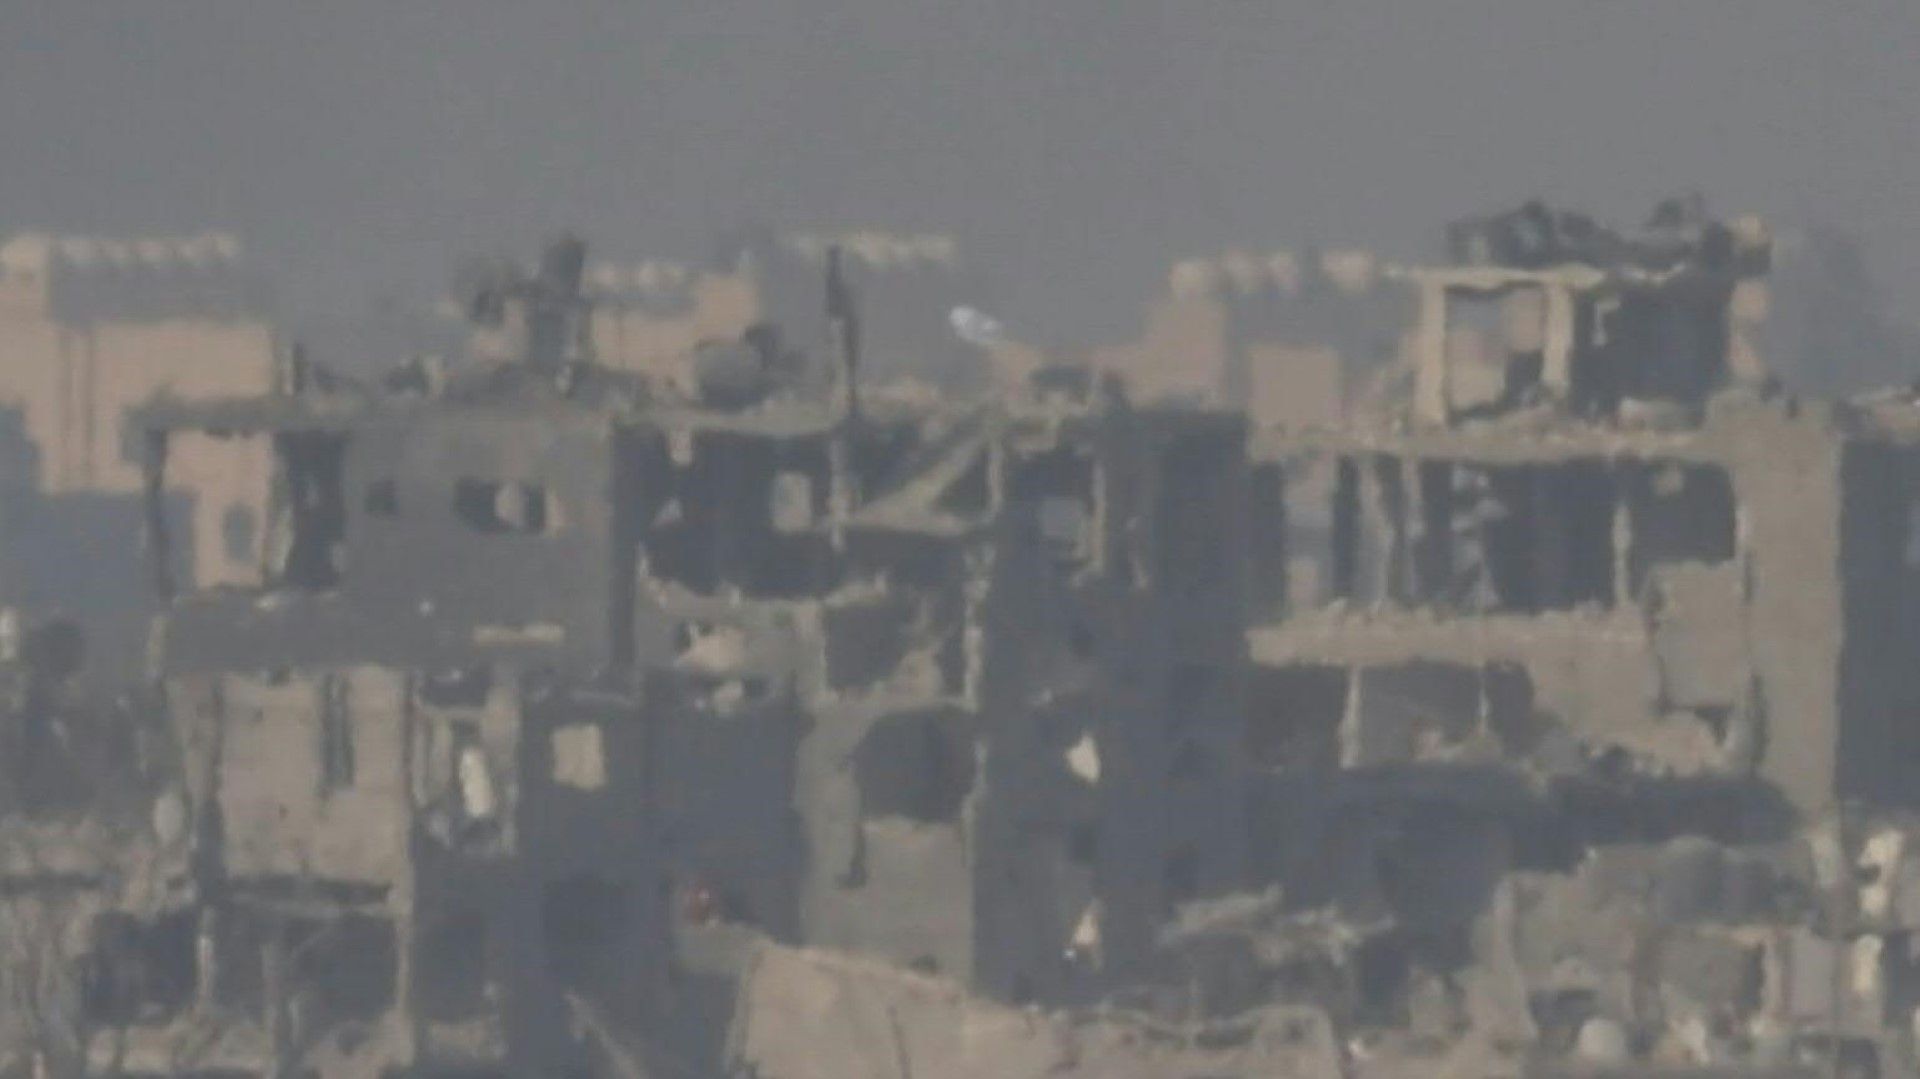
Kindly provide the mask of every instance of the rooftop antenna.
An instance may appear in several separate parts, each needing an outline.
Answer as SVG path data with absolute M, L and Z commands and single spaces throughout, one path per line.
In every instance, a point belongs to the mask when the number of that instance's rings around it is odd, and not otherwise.
M 857 379 L 859 364 L 860 328 L 853 295 L 845 277 L 841 247 L 837 244 L 827 248 L 826 259 L 825 305 L 831 348 L 839 364 L 838 372 L 840 401 L 843 417 L 856 420 L 859 415 L 859 401 Z

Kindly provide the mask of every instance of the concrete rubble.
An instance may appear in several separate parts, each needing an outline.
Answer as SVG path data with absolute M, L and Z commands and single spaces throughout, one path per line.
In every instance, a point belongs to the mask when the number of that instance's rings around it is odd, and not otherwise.
M 145 394 L 123 418 L 152 620 L 143 676 L 130 690 L 84 673 L 82 630 L 32 611 L 0 613 L 0 992 L 0 1075 L 1428 1076 L 1920 1074 L 1920 816 L 1914 815 L 1920 679 L 1904 650 L 1920 621 L 1920 412 L 1910 394 L 1805 402 L 1777 390 L 1755 345 L 1772 247 L 1764 227 L 1678 199 L 1631 232 L 1537 204 L 1452 226 L 1446 265 L 1405 268 L 1350 250 L 1184 262 L 1139 343 L 1060 361 L 980 331 L 960 361 L 913 347 L 958 262 L 940 237 L 752 237 L 711 273 L 590 262 L 584 241 L 562 236 L 532 266 L 490 265 L 463 278 L 471 350 L 354 378 L 288 353 L 261 379 Z M 53 266 L 75 288 L 91 247 L 0 250 L 0 267 L 47 318 L 82 318 L 20 277 Z M 207 506 L 244 502 L 252 516 L 233 544 L 209 548 Z M 35 500 L 76 494 L 22 479 Z M 137 323 L 111 304 L 84 318 Z

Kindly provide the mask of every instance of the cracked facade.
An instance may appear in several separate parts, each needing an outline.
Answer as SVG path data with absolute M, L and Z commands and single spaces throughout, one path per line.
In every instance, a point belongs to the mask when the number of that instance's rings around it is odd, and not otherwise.
M 1770 247 L 1764 228 L 1675 201 L 1632 234 L 1538 205 L 1450 229 L 1451 264 L 1404 270 L 1355 253 L 1183 264 L 1141 344 L 1030 367 L 1021 386 L 935 397 L 897 385 L 930 359 L 865 331 L 886 305 L 874 265 L 946 263 L 937 244 L 783 244 L 813 284 L 816 332 L 771 332 L 766 267 L 640 287 L 563 238 L 532 269 L 497 268 L 473 289 L 477 360 L 414 363 L 367 382 L 286 358 L 260 386 L 147 400 L 129 419 L 157 604 L 147 688 L 97 715 L 76 704 L 60 626 L 0 624 L 15 759 L 3 860 L 8 989 L 24 1022 L 9 1037 L 44 1066 L 151 1074 L 1255 1075 L 1913 1073 L 1920 854 L 1910 842 L 1919 683 L 1902 652 L 1920 608 L 1920 426 L 1909 394 L 1820 403 L 1781 395 L 1754 349 Z M 258 536 L 216 576 L 193 570 L 201 530 L 173 508 L 199 468 L 258 476 Z M 706 324 L 719 292 L 753 279 L 762 299 Z M 62 813 L 66 799 L 117 796 L 117 813 Z

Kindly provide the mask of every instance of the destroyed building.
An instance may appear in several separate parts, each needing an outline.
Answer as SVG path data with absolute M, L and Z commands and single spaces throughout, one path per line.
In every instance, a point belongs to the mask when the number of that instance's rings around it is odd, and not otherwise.
M 1872 991 L 1844 1024 L 1890 1065 L 1912 1008 L 1891 1003 L 1908 964 L 1831 908 L 1833 890 L 1862 841 L 1911 810 L 1913 676 L 1898 650 L 1916 609 L 1908 592 L 1913 431 L 1907 402 L 1817 403 L 1778 396 L 1744 363 L 1736 298 L 1765 265 L 1764 237 L 1669 206 L 1645 234 L 1625 238 L 1576 217 L 1534 208 L 1456 229 L 1456 264 L 1408 272 L 1421 299 L 1407 400 L 1337 431 L 1270 428 L 1253 435 L 1247 752 L 1254 791 L 1255 877 L 1280 883 L 1294 906 L 1330 904 L 1390 946 L 1370 1006 L 1417 1009 L 1420 976 L 1473 1000 L 1527 1041 L 1580 1030 L 1580 1016 L 1623 1025 L 1640 1053 L 1679 1037 L 1694 1064 L 1754 1063 L 1756 1029 L 1806 1036 L 1838 1006 L 1793 966 L 1817 961 Z M 1727 978 L 1675 1001 L 1692 961 L 1726 963 Z M 1493 348 L 1449 348 L 1461 323 L 1476 325 Z M 1651 972 L 1624 957 L 1684 948 Z M 1692 895 L 1664 912 L 1641 889 Z
M 580 240 L 559 239 L 533 269 L 503 268 L 466 297 L 492 352 L 359 382 L 289 356 L 260 393 L 150 401 L 132 413 L 157 621 L 149 693 L 87 727 L 31 663 L 0 620 L 0 675 L 23 664 L 15 746 L 112 744 L 134 759 L 113 829 L 23 809 L 0 821 L 8 943 L 50 918 L 73 947 L 0 964 L 0 991 L 35 964 L 66 972 L 81 1023 L 34 1052 L 128 1074 L 843 1074 L 1807 1074 L 1914 1074 L 1920 983 L 1920 855 L 1912 790 L 1920 684 L 1900 654 L 1920 611 L 1920 414 L 1910 391 L 1825 403 L 1784 396 L 1760 367 L 1749 336 L 1769 253 L 1765 230 L 1674 202 L 1632 234 L 1539 206 L 1455 226 L 1447 265 L 1369 268 L 1339 298 L 1269 305 L 1264 341 L 1401 341 L 1338 375 L 1334 419 L 1133 379 L 1121 364 L 1041 365 L 1018 387 L 940 399 L 889 392 L 854 258 L 831 247 L 816 262 L 814 334 L 749 327 L 683 340 L 662 367 L 603 362 L 609 315 Z M 267 461 L 251 556 L 209 581 L 184 564 L 171 470 L 191 459 Z M 1328 355 L 1241 349 L 1277 380 Z M 1237 379 L 1216 349 L 1200 381 Z M 1376 315 L 1408 295 L 1410 326 Z
M 663 1009 L 662 867 L 651 825 L 647 732 L 630 672 L 633 546 L 644 435 L 623 422 L 618 381 L 576 370 L 572 339 L 547 333 L 568 286 L 563 259 L 546 295 L 511 299 L 533 307 L 526 359 L 427 391 L 376 391 L 293 373 L 278 396 L 151 406 L 137 417 L 149 492 L 164 491 L 173 440 L 198 433 L 243 454 L 265 447 L 275 466 L 265 554 L 251 579 L 174 594 L 156 639 L 156 670 L 181 750 L 194 854 L 192 1004 L 122 1034 L 129 1060 L 162 1053 L 187 1031 L 208 1029 L 207 1065 L 275 1075 L 296 1067 L 343 1075 L 526 1070 L 628 1049 L 615 1037 L 581 1040 L 576 1030 L 640 1030 Z M 172 593 L 163 518 L 150 529 L 158 586 Z
M 743 383 L 737 361 L 702 363 L 692 398 L 595 364 L 578 243 L 560 242 L 537 272 L 488 299 L 521 342 L 518 361 L 454 373 L 419 365 L 374 388 L 295 364 L 267 397 L 153 403 L 138 411 L 155 585 L 168 600 L 153 656 L 179 748 L 193 859 L 178 915 L 196 926 L 188 996 L 117 1034 L 116 1051 L 154 1071 L 187 1029 L 217 1025 L 202 1062 L 244 1069 L 493 1068 L 632 1050 L 616 1035 L 580 1041 L 580 1023 L 628 1033 L 667 1026 L 666 905 L 689 934 L 717 922 L 939 969 L 1009 1000 L 1087 995 L 1143 958 L 1175 902 L 1235 886 L 1243 863 L 1233 756 L 1242 647 L 1234 521 L 1245 435 L 1232 415 L 1142 412 L 1071 373 L 1025 400 L 936 416 L 862 400 L 851 378 L 860 348 L 847 283 L 828 259 L 834 365 L 793 382 L 774 359 Z M 209 589 L 176 580 L 164 505 L 172 448 L 184 436 L 273 460 L 272 498 L 254 574 Z
M 864 298 L 862 336 L 874 366 L 862 376 L 876 382 L 908 382 L 946 392 L 978 392 L 989 378 L 989 361 L 982 348 L 955 335 L 949 320 L 954 308 L 986 303 L 984 279 L 961 256 L 952 236 L 861 229 L 835 233 L 778 233 L 760 226 L 729 233 L 704 265 L 657 258 L 628 261 L 597 259 L 583 270 L 583 289 L 596 308 L 589 330 L 596 363 L 642 375 L 696 397 L 700 356 L 751 340 L 774 350 L 816 350 L 826 339 L 828 327 L 818 294 L 828 250 L 838 251 L 848 277 Z M 486 288 L 513 272 L 509 265 L 475 264 L 462 288 Z M 498 357 L 512 354 L 512 335 L 476 333 L 473 348 Z
M 714 599 L 661 580 L 657 601 L 679 618 L 671 672 L 693 697 L 668 723 L 700 765 L 670 769 L 683 787 L 668 815 L 724 912 L 754 919 L 779 938 L 865 952 L 946 974 L 1006 1000 L 1055 999 L 1091 991 L 1141 957 L 1173 903 L 1236 884 L 1242 860 L 1234 757 L 1241 651 L 1234 497 L 1242 458 L 1240 423 L 1228 415 L 1141 412 L 1067 393 L 958 416 L 910 454 L 835 528 L 843 537 L 816 586 L 796 597 L 771 598 L 749 586 Z M 746 784 L 705 791 L 710 773 L 749 759 Z M 752 490 L 779 495 L 784 483 L 765 454 Z M 790 894 L 769 893 L 769 870 L 777 864 L 795 872 Z M 797 851 L 773 849 L 797 828 Z

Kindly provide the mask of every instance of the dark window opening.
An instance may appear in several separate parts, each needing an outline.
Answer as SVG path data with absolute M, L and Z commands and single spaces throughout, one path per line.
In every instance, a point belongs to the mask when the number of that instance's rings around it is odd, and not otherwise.
M 418 695 L 422 702 L 435 708 L 480 708 L 485 706 L 491 689 L 491 668 L 483 664 L 468 667 L 452 669 L 426 676 L 419 685 Z
M 230 506 L 223 512 L 221 526 L 223 547 L 227 560 L 234 563 L 254 563 L 257 557 L 258 529 L 256 514 L 252 507 L 237 503 Z
M 1064 567 L 1083 563 L 1093 555 L 1095 524 L 1095 466 L 1090 456 L 1073 448 L 1061 448 L 1016 461 L 1008 477 L 1010 499 L 1030 508 L 1036 535 L 1051 557 Z
M 1636 589 L 1644 583 L 1646 573 L 1656 566 L 1689 562 L 1716 564 L 1732 560 L 1736 550 L 1736 500 L 1726 471 L 1717 467 L 1668 463 L 1634 468 L 1627 476 Z
M 1399 1026 L 1406 1022 L 1406 990 L 1413 968 L 1408 946 L 1402 933 L 1388 933 L 1363 941 L 1352 961 L 1357 1015 L 1373 1026 Z
M 1504 368 L 1501 403 L 1504 407 L 1513 407 L 1526 403 L 1538 390 L 1541 384 L 1544 368 L 1544 353 L 1540 351 L 1519 351 L 1508 354 Z
M 863 819 L 896 816 L 927 823 L 956 821 L 975 780 L 973 747 L 957 717 L 934 714 L 896 716 L 876 723 L 854 751 L 853 762 Z
M 372 481 L 367 486 L 364 493 L 363 504 L 365 511 L 372 516 L 387 517 L 397 516 L 399 509 L 399 501 L 397 483 L 394 479 L 386 478 Z
M 1248 505 L 1250 552 L 1249 604 L 1254 615 L 1276 615 L 1285 610 L 1289 599 L 1288 578 L 1288 519 L 1285 469 L 1277 464 L 1266 464 L 1252 468 L 1248 480 Z
M 322 1026 L 343 1020 L 370 1021 L 381 1017 L 391 1005 L 398 966 L 394 926 L 385 919 L 355 914 L 324 921 L 296 922 L 289 926 L 287 944 L 292 965 L 294 999 L 303 1001 L 315 1021 Z
M 1430 662 L 1415 662 L 1391 667 L 1363 668 L 1356 673 L 1352 759 L 1360 765 L 1404 763 L 1468 740 L 1478 729 L 1482 712 L 1482 673 L 1479 668 Z
M 1420 536 L 1413 548 L 1418 593 L 1427 601 L 1460 610 L 1530 612 L 1589 604 L 1610 605 L 1614 594 L 1615 553 L 1613 521 L 1617 498 L 1615 478 L 1602 461 L 1578 461 L 1552 466 L 1489 468 L 1422 463 L 1420 482 Z
M 271 538 L 274 556 L 269 561 L 269 583 L 307 589 L 328 589 L 339 582 L 346 520 L 345 502 L 342 487 L 346 438 L 321 432 L 287 432 L 275 436 L 277 471 Z
M 1349 457 L 1342 457 L 1336 463 L 1332 483 L 1328 521 L 1329 532 L 1328 591 L 1330 598 L 1353 599 L 1360 581 L 1362 560 L 1361 470 L 1357 461 Z
M 1250 717 L 1245 729 L 1247 757 L 1254 767 L 1266 770 L 1296 769 L 1313 770 L 1336 767 L 1340 756 L 1340 725 L 1348 697 L 1348 673 L 1344 668 L 1329 666 L 1307 666 L 1276 669 L 1257 669 L 1251 676 L 1248 698 Z
M 1539 607 L 1539 582 L 1533 571 L 1532 556 L 1540 539 L 1530 469 L 1493 469 L 1486 471 L 1480 537 L 1483 575 L 1480 609 L 1531 611 Z
M 183 1011 L 193 999 L 196 977 L 195 946 L 197 919 L 191 911 L 181 911 L 146 922 L 118 911 L 97 916 L 90 927 L 88 948 L 79 965 L 81 1009 L 93 1021 L 114 1026 L 161 1023 Z
M 617 980 L 627 961 L 620 947 L 628 933 L 631 918 L 630 901 L 626 889 L 616 882 L 588 874 L 578 874 L 548 884 L 543 893 L 541 911 L 543 942 L 549 971 L 561 984 L 574 989 L 605 987 Z
M 1599 462 L 1578 462 L 1545 474 L 1547 511 L 1545 529 L 1551 541 L 1541 564 L 1543 598 L 1550 606 L 1563 607 L 1589 603 L 1610 606 L 1615 596 L 1615 556 L 1613 520 L 1618 499 L 1614 478 Z
M 320 728 L 321 794 L 350 787 L 354 784 L 356 767 L 349 680 L 340 674 L 329 674 L 322 679 L 320 687 Z
M 1242 512 L 1244 447 L 1239 439 L 1208 434 L 1180 438 L 1166 447 L 1159 463 L 1159 489 L 1153 510 L 1153 530 L 1157 547 L 1156 578 L 1171 590 L 1207 590 L 1235 581 L 1238 561 L 1230 545 L 1240 530 L 1236 518 Z
M 473 530 L 487 534 L 539 535 L 547 533 L 552 522 L 553 510 L 546 488 L 541 484 L 494 481 L 464 478 L 455 483 L 453 506 L 456 517 Z
M 422 1015 L 430 1020 L 443 1021 L 462 1019 L 480 1012 L 487 1004 L 488 958 L 487 928 L 485 919 L 474 910 L 453 906 L 429 915 L 420 929 L 418 940 L 419 971 L 416 977 L 417 1002 Z
M 1673 295 L 1628 295 L 1608 320 L 1609 360 L 1619 373 L 1612 387 L 1615 403 L 1621 398 L 1662 399 L 1686 402 L 1697 401 L 1711 391 L 1724 374 L 1726 328 L 1724 303 L 1681 298 Z
M 1016 1005 L 1024 1006 L 1033 1003 L 1036 997 L 1033 979 L 1030 975 L 1022 973 L 1015 976 L 1012 981 L 1009 997 L 1010 1002 Z

